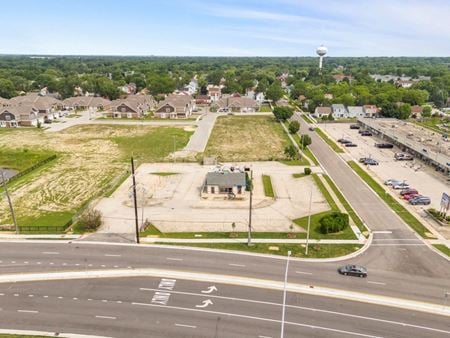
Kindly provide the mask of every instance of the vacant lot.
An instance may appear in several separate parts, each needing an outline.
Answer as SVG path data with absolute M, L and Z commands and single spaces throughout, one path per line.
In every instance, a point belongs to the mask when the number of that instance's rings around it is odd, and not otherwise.
M 222 161 L 227 161 L 231 162 L 244 161 L 279 160 L 285 158 L 284 151 L 285 147 L 289 144 L 289 139 L 279 124 L 273 117 L 267 116 L 224 116 L 218 118 L 215 125 L 205 151 L 206 156 L 217 156 Z
M 61 226 L 85 203 L 102 192 L 117 179 L 118 181 L 128 168 L 128 160 L 132 153 L 138 161 L 164 161 L 173 148 L 173 140 L 175 136 L 177 149 L 184 148 L 191 133 L 179 128 L 139 126 L 83 125 L 70 128 L 61 132 L 49 134 L 36 130 L 17 130 L 0 133 L 0 149 L 6 153 L 10 152 L 16 154 L 16 161 L 21 160 L 24 147 L 32 153 L 45 154 L 58 153 L 58 159 L 44 166 L 12 183 L 10 189 L 20 226 L 41 225 L 43 219 L 48 226 Z M 6 201 L 3 197 L 0 201 L 0 224 L 11 224 L 9 212 Z M 25 164 L 17 164 L 13 167 L 27 166 Z M 43 147 L 48 150 L 42 153 Z
M 5 168 L 14 169 L 18 171 L 22 171 L 47 158 L 53 154 L 51 152 L 43 151 L 31 151 L 27 148 L 20 149 L 13 150 L 9 149 L 2 149 L 0 152 L 0 168 Z

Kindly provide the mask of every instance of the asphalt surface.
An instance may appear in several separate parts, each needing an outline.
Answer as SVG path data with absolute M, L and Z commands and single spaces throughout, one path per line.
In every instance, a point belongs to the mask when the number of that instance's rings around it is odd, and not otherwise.
M 0 243 L 0 274 L 8 274 L 32 272 L 49 272 L 145 268 L 168 269 L 178 271 L 249 277 L 277 281 L 283 281 L 285 261 L 281 259 L 220 252 L 207 252 L 170 246 L 166 247 L 109 245 L 73 242 L 69 244 L 60 242 L 48 243 L 35 243 L 28 242 L 14 243 L 5 241 Z M 336 269 L 347 262 L 316 263 L 291 260 L 289 272 L 289 281 L 293 283 L 335 288 L 421 301 L 442 304 L 445 292 L 450 291 L 449 270 L 437 270 L 431 275 L 421 275 L 407 274 L 374 267 L 368 263 L 370 277 L 362 279 L 338 275 Z M 348 261 L 352 263 L 361 259 L 359 257 Z M 424 252 L 430 249 L 423 247 Z M 408 261 L 407 253 L 404 260 Z
M 60 282 L 51 281 L 28 283 L 0 284 L 0 324 L 2 328 L 52 331 L 120 337 L 278 337 L 281 329 L 282 293 L 254 288 L 159 278 L 119 278 L 115 279 L 75 280 Z M 285 337 L 313 336 L 318 337 L 448 337 L 450 333 L 450 319 L 417 312 L 300 294 L 288 293 L 286 300 Z

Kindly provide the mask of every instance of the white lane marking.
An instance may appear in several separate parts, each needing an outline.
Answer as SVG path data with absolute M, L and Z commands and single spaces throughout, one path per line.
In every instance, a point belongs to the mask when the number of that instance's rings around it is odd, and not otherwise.
M 209 299 L 202 301 L 202 304 L 200 305 L 196 305 L 197 308 L 205 308 L 210 305 L 213 305 L 213 302 Z
M 78 300 L 79 299 L 75 297 L 71 298 L 74 300 Z
M 15 297 L 18 297 L 20 295 L 18 294 L 14 294 Z
M 320 312 L 328 314 L 331 314 L 343 317 L 347 317 L 361 319 L 390 324 L 394 325 L 398 325 L 406 327 L 410 327 L 433 331 L 441 332 L 450 334 L 450 331 L 447 331 L 424 326 L 419 326 L 403 322 L 392 321 L 373 317 L 369 317 L 351 314 L 349 313 L 326 310 L 316 308 L 306 307 L 291 305 L 286 305 L 286 307 L 296 309 L 315 312 Z M 208 295 L 209 298 L 213 298 L 253 303 L 276 306 L 282 307 L 282 304 L 272 302 L 238 298 L 233 297 L 229 297 L 214 295 Z M 198 294 L 189 292 L 175 291 L 168 291 L 172 294 L 177 294 L 197 296 L 204 297 L 204 294 Z M 148 289 L 142 288 L 139 290 L 152 291 L 158 291 L 158 289 Z M 134 305 L 147 305 L 140 303 L 131 303 Z M 171 306 L 167 306 L 168 308 L 173 307 Z
M 76 263 L 75 266 L 80 266 L 80 264 L 78 263 Z
M 50 262 L 49 265 L 54 265 L 54 263 L 52 262 Z
M 106 257 L 120 257 L 123 255 L 117 254 L 105 254 Z
M 162 278 L 158 286 L 158 289 L 170 290 L 171 292 L 174 288 L 176 283 L 176 280 L 174 279 L 170 279 Z
M 386 231 L 374 231 L 371 233 L 376 234 L 392 234 L 392 231 L 384 230 Z
M 62 263 L 63 266 L 66 266 L 68 264 L 66 263 Z
M 193 308 L 186 308 L 174 306 L 163 306 L 155 304 L 141 303 L 137 303 L 133 302 L 132 305 L 142 306 L 171 308 L 172 309 L 184 311 L 192 311 L 212 314 L 226 316 L 257 320 L 269 322 L 280 323 L 280 320 L 268 318 L 237 314 L 215 311 Z M 363 337 L 374 338 L 380 338 L 382 337 L 355 332 L 342 330 L 319 326 L 315 326 L 310 324 L 306 324 L 293 322 L 284 321 L 286 325 L 290 325 L 304 327 L 314 329 L 318 329 L 350 335 Z
M 122 301 L 118 301 L 115 303 L 122 304 Z
M 230 263 L 227 265 L 232 266 L 240 267 L 244 267 L 246 266 L 242 264 L 238 264 Z
M 24 264 L 29 264 L 29 262 L 27 261 L 25 261 Z
M 168 302 L 171 294 L 170 293 L 162 292 L 155 292 L 154 296 L 152 298 L 151 302 L 155 304 L 164 305 L 164 306 L 167 305 Z
M 106 267 L 106 265 L 101 265 L 101 267 Z
M 114 264 L 114 268 L 119 268 L 119 266 L 115 265 Z
M 102 302 L 108 302 L 108 300 L 102 300 Z
M 58 295 L 58 299 L 63 299 L 65 297 L 59 296 Z
M 88 299 L 88 301 L 92 301 L 94 299 Z
M 35 296 L 31 294 L 29 295 L 27 296 L 29 297 L 33 297 Z
M 182 327 L 191 328 L 195 328 L 193 329 L 197 328 L 197 326 L 182 324 L 175 323 L 175 326 Z
M 102 319 L 106 319 L 115 320 L 116 318 L 117 317 L 109 316 L 101 316 L 97 315 L 94 317 Z
M 44 295 L 43 298 L 49 298 L 49 296 L 48 295 Z
M 37 313 L 40 311 L 32 310 L 17 310 L 17 312 L 24 313 Z
M 17 263 L 15 261 L 11 261 L 12 265 L 13 264 Z
M 88 264 L 88 267 L 92 267 L 93 265 L 92 264 Z
M 271 338 L 273 337 L 260 335 L 259 334 L 258 338 Z
M 4 296 L 5 294 L 4 293 L 0 293 L 0 296 Z
M 311 275 L 313 274 L 310 272 L 298 271 L 294 271 L 298 274 Z
M 165 259 L 175 261 L 183 261 L 183 259 L 179 258 L 174 258 L 168 257 Z
M 42 254 L 53 255 L 59 255 L 59 252 L 42 252 Z
M 425 246 L 428 244 L 422 243 L 387 243 L 383 244 L 371 244 L 371 246 Z
M 373 284 L 382 285 L 386 285 L 386 283 L 373 281 L 368 281 L 368 283 Z

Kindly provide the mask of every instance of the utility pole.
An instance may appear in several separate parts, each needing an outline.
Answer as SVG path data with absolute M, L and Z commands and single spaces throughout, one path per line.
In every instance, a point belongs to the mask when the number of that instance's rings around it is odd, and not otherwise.
M 311 215 L 312 197 L 312 188 L 311 186 L 310 197 L 309 209 L 308 216 L 307 234 L 306 243 L 305 254 L 307 257 L 308 253 L 308 249 L 309 241 L 310 231 Z
M 285 274 L 284 282 L 283 297 L 282 315 L 281 328 L 281 332 L 280 337 L 283 338 L 284 338 L 284 329 L 285 313 L 286 297 L 287 279 L 288 275 L 289 259 L 291 255 L 291 251 L 288 251 Z
M 253 170 L 251 170 L 250 173 L 250 189 L 249 208 L 249 215 L 248 234 L 248 246 L 252 245 L 251 244 L 251 240 L 252 216 L 252 203 L 253 185 Z
M 134 160 L 132 155 L 131 160 L 132 175 L 133 189 L 133 199 L 134 203 L 135 219 L 136 242 L 138 244 L 140 243 L 139 234 L 139 227 L 137 203 L 136 190 L 135 170 L 134 165 Z
M 10 210 L 15 228 L 16 235 L 17 234 L 19 234 L 19 230 L 16 219 L 14 211 L 12 202 L 8 192 L 6 179 L 5 179 L 3 170 L 1 170 L 1 177 L 5 193 L 5 194 L 7 198 Z

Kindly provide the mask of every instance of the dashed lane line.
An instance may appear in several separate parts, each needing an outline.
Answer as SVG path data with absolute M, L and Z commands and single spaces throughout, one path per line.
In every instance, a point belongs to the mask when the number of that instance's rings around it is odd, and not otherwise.
M 379 285 L 386 285 L 386 283 L 373 281 L 368 281 L 367 283 Z
M 183 259 L 179 258 L 174 258 L 168 257 L 165 259 L 173 261 L 183 261 Z
M 117 317 L 111 316 L 106 316 L 96 315 L 95 317 L 100 319 L 104 319 L 115 320 L 117 319 Z
M 105 254 L 106 257 L 120 257 L 123 255 L 117 254 Z
M 51 255 L 59 255 L 59 252 L 42 252 L 42 254 Z
M 39 311 L 33 310 L 17 310 L 17 312 L 24 313 L 39 313 Z
M 184 324 L 181 324 L 175 323 L 175 326 L 179 327 L 192 328 L 194 329 L 198 327 L 196 326 Z
M 241 264 L 230 263 L 227 265 L 231 266 L 240 267 L 245 267 L 245 265 Z
M 299 271 L 295 271 L 295 273 L 300 274 L 308 275 L 312 275 L 312 273 L 310 272 Z

